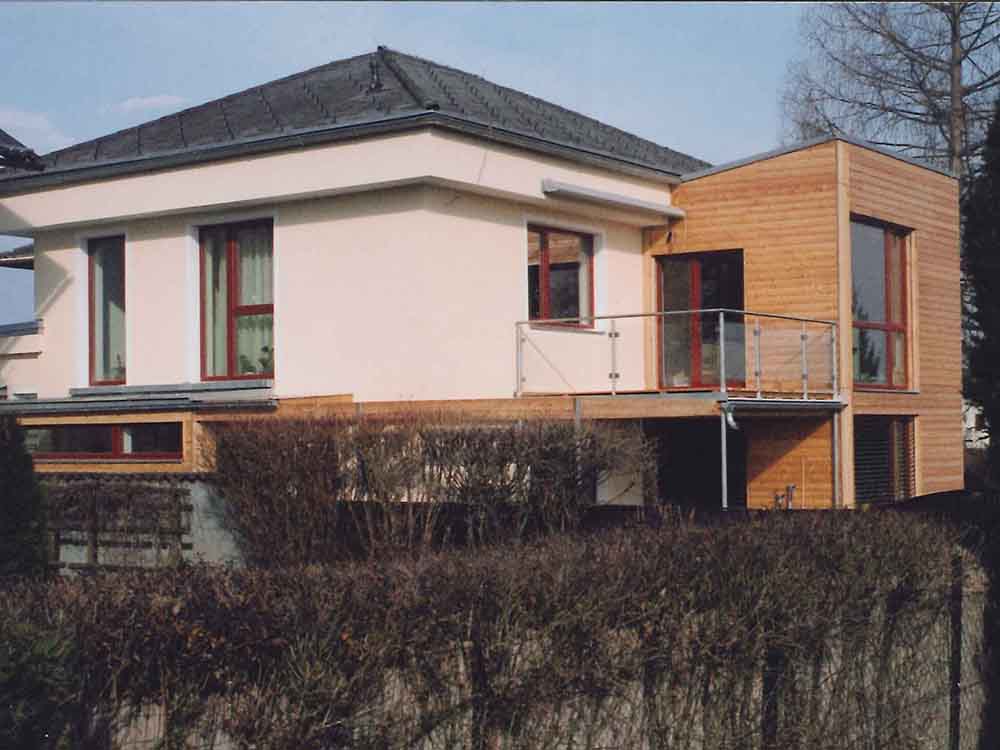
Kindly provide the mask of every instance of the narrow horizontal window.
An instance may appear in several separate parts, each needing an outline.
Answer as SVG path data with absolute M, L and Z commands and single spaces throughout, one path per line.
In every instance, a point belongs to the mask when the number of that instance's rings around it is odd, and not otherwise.
M 37 459 L 179 460 L 182 456 L 182 425 L 177 422 L 116 425 L 105 424 L 59 425 L 25 428 L 25 440 L 27 448 Z

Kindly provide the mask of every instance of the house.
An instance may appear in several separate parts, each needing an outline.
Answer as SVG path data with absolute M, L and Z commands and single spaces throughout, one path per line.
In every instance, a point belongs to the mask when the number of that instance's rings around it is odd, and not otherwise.
M 0 330 L 0 412 L 15 413 L 28 430 L 38 471 L 63 475 L 100 473 L 197 474 L 210 423 L 238 416 L 449 408 L 472 415 L 637 420 L 659 443 L 659 489 L 664 498 L 732 506 L 852 507 L 863 501 L 962 488 L 963 471 L 957 182 L 951 175 L 860 141 L 827 137 L 718 167 L 457 69 L 381 47 L 374 52 L 338 61 L 42 156 L 43 171 L 0 170 L 0 233 L 22 236 L 32 244 L 0 258 L 0 265 L 34 267 L 37 321 Z M 605 486 L 603 500 L 622 499 Z

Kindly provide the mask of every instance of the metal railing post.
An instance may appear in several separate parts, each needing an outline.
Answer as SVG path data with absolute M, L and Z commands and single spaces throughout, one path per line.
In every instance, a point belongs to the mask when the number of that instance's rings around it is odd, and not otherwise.
M 612 318 L 610 322 L 610 330 L 609 335 L 611 346 L 611 367 L 609 375 L 611 390 L 611 395 L 617 395 L 617 381 L 619 374 L 617 368 L 617 343 L 618 333 L 616 323 L 616 319 Z
M 757 399 L 762 398 L 762 368 L 761 345 L 761 333 L 760 318 L 755 316 L 754 341 L 755 363 L 754 361 L 757 389 Z
M 726 377 L 725 344 L 725 313 L 721 311 L 718 313 L 719 319 L 719 358 L 720 380 L 720 389 L 723 394 L 727 392 Z
M 807 333 L 805 320 L 801 323 L 800 346 L 800 351 L 802 378 L 803 401 L 808 399 L 808 373 L 807 350 Z

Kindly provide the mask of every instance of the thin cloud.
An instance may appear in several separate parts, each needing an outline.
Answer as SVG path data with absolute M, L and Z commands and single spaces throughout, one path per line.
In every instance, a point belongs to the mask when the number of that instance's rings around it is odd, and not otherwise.
M 179 107 L 188 101 L 185 97 L 168 94 L 158 94 L 144 97 L 131 97 L 119 103 L 117 107 L 119 111 L 127 113 L 144 113 Z
M 75 139 L 61 131 L 45 113 L 11 109 L 0 109 L 0 127 L 28 147 L 39 153 L 45 153 L 65 147 L 74 143 Z

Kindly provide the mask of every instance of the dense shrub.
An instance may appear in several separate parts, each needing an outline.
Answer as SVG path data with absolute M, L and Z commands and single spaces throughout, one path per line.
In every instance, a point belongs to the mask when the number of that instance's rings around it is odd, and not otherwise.
M 953 538 L 916 518 L 875 512 L 864 514 L 782 514 L 705 529 L 679 523 L 586 536 L 558 535 L 530 543 L 329 566 L 264 570 L 184 567 L 23 586 L 0 596 L 0 641 L 16 628 L 69 628 L 79 666 L 81 716 L 123 717 L 126 707 L 166 706 L 169 748 L 198 727 L 221 727 L 237 747 L 263 750 L 546 747 L 801 748 L 941 747 L 942 700 L 947 708 L 948 614 Z
M 0 577 L 7 575 L 37 573 L 44 570 L 45 556 L 44 513 L 41 492 L 35 477 L 32 459 L 25 446 L 23 433 L 13 416 L 0 416 Z
M 440 416 L 405 415 L 389 418 L 367 418 L 246 421 L 217 427 L 213 466 L 215 483 L 225 499 L 228 524 L 237 537 L 246 561 L 260 566 L 329 562 L 358 556 L 350 542 L 356 541 L 364 555 L 381 555 L 388 551 L 420 549 L 445 541 L 466 545 L 578 528 L 584 510 L 594 504 L 596 483 L 612 474 L 650 478 L 651 450 L 638 428 L 541 420 L 518 423 L 477 424 Z M 466 507 L 459 525 L 448 504 Z

